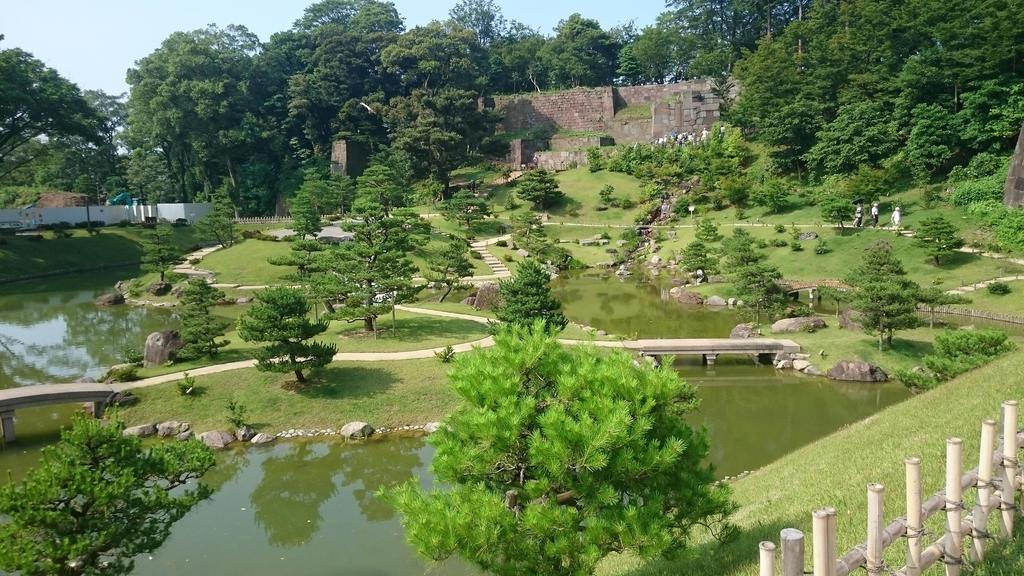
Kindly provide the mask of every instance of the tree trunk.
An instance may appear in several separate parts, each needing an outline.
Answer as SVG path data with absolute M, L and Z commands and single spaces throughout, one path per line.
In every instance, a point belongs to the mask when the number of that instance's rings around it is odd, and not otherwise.
M 935 316 L 936 310 L 935 312 L 935 307 L 932 307 L 930 311 L 931 312 L 930 317 L 929 328 L 932 329 L 934 328 Z
M 365 317 L 364 320 L 364 330 L 368 332 L 374 332 L 374 321 L 373 317 Z
M 303 372 L 301 369 L 295 369 L 294 372 L 297 382 L 302 383 L 306 382 Z
M 447 284 L 447 289 L 444 294 L 440 297 L 439 302 L 443 302 L 450 294 L 453 290 L 454 286 L 453 284 Z
M 336 311 L 335 310 L 332 303 L 328 299 L 324 299 L 323 302 L 324 307 L 327 314 L 332 314 Z
M 878 350 L 881 351 L 883 350 L 883 342 L 884 334 L 882 330 L 879 330 L 878 346 Z

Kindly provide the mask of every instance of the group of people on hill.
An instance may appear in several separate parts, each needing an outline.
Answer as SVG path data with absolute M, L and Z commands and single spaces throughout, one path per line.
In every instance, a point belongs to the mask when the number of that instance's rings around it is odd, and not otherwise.
M 661 146 L 684 146 L 692 144 L 697 144 L 705 142 L 710 136 L 711 132 L 706 126 L 698 133 L 694 131 L 683 132 L 674 131 L 670 134 L 653 140 L 653 144 Z M 723 134 L 726 127 L 720 125 L 719 129 Z
M 856 205 L 854 220 L 854 226 L 858 228 L 863 227 L 864 221 L 864 202 L 858 201 Z M 870 217 L 872 227 L 877 227 L 879 223 L 880 213 L 879 202 L 873 202 L 870 209 Z M 896 206 L 890 219 L 892 226 L 898 229 L 902 221 L 901 206 Z

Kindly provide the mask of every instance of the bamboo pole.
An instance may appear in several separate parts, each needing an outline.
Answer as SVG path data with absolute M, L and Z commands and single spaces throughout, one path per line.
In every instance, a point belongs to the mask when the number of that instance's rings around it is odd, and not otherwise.
M 1001 489 L 1001 519 L 1002 535 L 1007 538 L 1012 537 L 1015 511 L 1017 456 L 1018 448 L 1017 435 L 1018 403 L 1014 401 L 1007 401 L 1002 404 L 1003 430 L 1003 445 L 1001 467 L 1003 474 L 1003 483 Z
M 883 514 L 884 490 L 883 485 L 876 483 L 867 484 L 867 502 L 868 512 L 867 525 L 866 568 L 869 576 L 881 576 L 883 564 L 882 560 L 883 554 L 882 533 L 884 521 Z
M 931 567 L 934 563 L 940 560 L 944 555 L 946 535 L 943 535 L 928 547 L 923 550 L 920 567 L 923 572 Z M 971 530 L 973 524 L 969 518 L 962 520 L 960 529 L 961 533 Z
M 781 559 L 782 576 L 803 576 L 805 560 L 805 556 L 804 533 L 797 529 L 787 528 L 780 531 Z
M 835 508 L 830 507 L 826 507 L 828 532 L 827 543 L 827 555 L 829 559 L 829 576 L 837 576 L 837 560 L 838 556 L 837 543 L 837 512 Z
M 813 561 L 813 576 L 833 576 L 834 567 L 835 561 L 834 556 L 829 556 L 830 545 L 829 544 L 829 520 L 830 510 L 826 508 L 814 511 L 812 515 Z
M 905 459 L 906 485 L 906 529 L 907 547 L 906 576 L 921 576 L 921 537 L 923 529 L 922 523 L 920 466 L 921 462 L 919 458 L 913 457 Z
M 944 556 L 945 572 L 946 576 L 959 576 L 962 564 L 962 533 L 961 528 L 963 504 L 961 483 L 962 457 L 962 440 L 958 438 L 948 438 L 946 445 L 946 472 L 945 505 L 947 524 L 945 535 Z
M 984 560 L 984 554 L 985 540 L 988 536 L 988 511 L 991 505 L 993 460 L 991 456 L 994 450 L 996 424 L 994 420 L 987 420 L 982 423 L 979 456 L 977 491 L 977 503 L 973 511 L 972 547 L 970 557 L 972 561 L 979 562 Z
M 775 544 L 769 541 L 762 541 L 759 545 L 760 556 L 759 561 L 759 576 L 774 576 L 775 570 L 775 552 L 776 548 Z

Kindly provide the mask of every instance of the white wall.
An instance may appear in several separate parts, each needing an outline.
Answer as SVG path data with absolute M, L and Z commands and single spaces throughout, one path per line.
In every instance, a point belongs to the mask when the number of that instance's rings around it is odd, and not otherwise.
M 22 228 L 31 229 L 43 225 L 67 222 L 73 225 L 90 219 L 95 222 L 102 222 L 109 226 L 124 220 L 132 222 L 143 222 L 147 217 L 165 220 L 172 222 L 179 218 L 184 218 L 192 224 L 212 210 L 212 203 L 196 203 L 180 204 L 139 205 L 129 206 L 90 206 L 88 210 L 84 207 L 14 209 L 0 210 L 0 222 L 20 222 Z

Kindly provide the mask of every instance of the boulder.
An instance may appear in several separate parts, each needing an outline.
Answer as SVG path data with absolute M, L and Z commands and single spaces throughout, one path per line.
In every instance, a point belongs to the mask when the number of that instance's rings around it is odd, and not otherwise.
M 95 304 L 99 306 L 108 306 L 121 305 L 125 303 L 125 297 L 119 292 L 110 293 L 104 294 L 96 298 Z
M 265 433 L 257 433 L 248 441 L 252 444 L 265 444 L 273 441 L 275 438 L 273 435 Z
M 218 431 L 210 431 L 199 434 L 198 439 L 211 448 L 220 449 L 224 448 L 235 440 L 233 433 L 226 431 Z
M 527 250 L 519 248 L 515 253 L 519 256 L 524 258 L 529 256 L 530 253 Z
M 700 294 L 686 290 L 681 287 L 676 286 L 669 290 L 669 295 L 679 303 L 686 304 L 700 305 L 704 303 L 704 299 Z
M 165 282 L 157 282 L 147 287 L 147 292 L 155 296 L 162 296 L 167 294 L 171 291 L 172 287 L 171 283 Z
M 818 238 L 818 233 L 811 231 L 806 231 L 799 234 L 798 239 L 804 241 L 813 240 Z
M 175 439 L 179 441 L 186 441 L 191 440 L 195 437 L 193 431 L 189 430 L 184 431 L 179 433 L 175 435 Z
M 655 254 L 656 255 L 651 256 L 649 260 L 648 261 L 648 265 L 653 266 L 659 266 L 661 263 L 661 258 L 659 255 Z
M 137 437 L 148 437 L 156 434 L 157 428 L 155 424 L 150 423 L 125 428 L 122 433 L 124 436 Z
M 478 286 L 474 296 L 473 307 L 478 310 L 489 310 L 496 307 L 500 297 L 498 284 L 494 282 L 484 282 Z
M 442 424 L 439 422 L 431 422 L 423 425 L 423 431 L 427 434 L 432 434 L 436 432 L 441 428 Z
M 123 294 L 128 292 L 128 284 L 123 280 L 115 283 L 114 288 L 115 292 Z
M 181 433 L 190 430 L 190 424 L 177 421 L 165 421 L 167 422 L 162 422 L 156 425 L 156 432 L 159 437 L 165 437 L 176 436 Z
M 138 401 L 138 397 L 133 394 L 129 391 L 120 391 L 113 394 L 109 402 L 110 406 L 130 406 L 136 404 Z
M 815 330 L 828 327 L 824 320 L 818 317 L 798 317 L 796 318 L 790 318 L 782 319 L 772 324 L 771 331 L 774 333 L 788 333 L 801 332 L 811 328 Z
M 241 441 L 246 442 L 250 441 L 257 433 L 253 427 L 246 425 L 244 425 L 238 429 L 236 433 L 236 438 Z
M 793 369 L 801 372 L 805 370 L 809 367 L 812 366 L 810 362 L 806 360 L 802 359 L 796 359 L 792 361 Z
M 144 351 L 144 366 L 148 368 L 162 365 L 169 361 L 174 359 L 177 351 L 184 346 L 184 342 L 182 341 L 178 332 L 171 330 L 165 330 L 152 333 L 146 339 Z
M 816 366 L 810 365 L 802 371 L 804 374 L 814 376 L 822 376 L 823 374 Z
M 840 360 L 837 364 L 830 369 L 827 374 L 829 379 L 845 381 L 874 382 L 883 382 L 888 380 L 888 376 L 880 367 L 866 362 L 853 360 Z
M 471 306 L 471 307 L 475 305 L 475 296 L 471 295 L 463 299 L 460 303 L 464 305 Z
M 839 324 L 841 328 L 853 331 L 863 331 L 863 327 L 861 324 L 860 319 L 861 315 L 857 312 L 852 310 L 844 310 L 839 317 Z
M 737 299 L 735 298 L 731 297 L 727 299 L 727 303 L 729 307 L 733 307 L 737 304 Z
M 176 286 L 171 290 L 171 294 L 176 297 L 180 299 L 183 294 L 186 287 L 185 284 L 181 284 Z
M 775 369 L 793 369 L 793 361 L 789 359 L 781 359 L 775 362 Z
M 235 299 L 235 304 L 247 304 L 251 303 L 253 299 L 250 297 L 239 297 Z
M 705 305 L 713 307 L 723 307 L 728 305 L 728 301 L 718 295 L 714 295 L 709 297 L 705 300 Z
M 736 339 L 743 339 L 754 338 L 760 336 L 760 330 L 752 323 L 743 323 L 735 326 L 730 332 L 729 338 Z
M 354 421 L 346 424 L 341 428 L 339 434 L 343 437 L 347 439 L 365 438 L 373 434 L 375 430 L 372 426 L 367 423 L 358 421 Z

